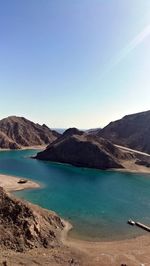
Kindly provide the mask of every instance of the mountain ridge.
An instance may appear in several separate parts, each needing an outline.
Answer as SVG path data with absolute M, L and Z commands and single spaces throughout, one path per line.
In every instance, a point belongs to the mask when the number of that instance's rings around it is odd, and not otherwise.
M 74 128 L 73 129 L 69 129 L 61 136 L 51 144 L 47 146 L 46 150 L 37 154 L 36 159 L 53 161 L 63 163 L 68 163 L 72 165 L 82 167 L 102 169 L 117 168 L 124 168 L 122 164 L 120 163 L 119 159 L 123 159 L 129 156 L 122 152 L 109 141 L 102 138 L 98 138 L 87 134 Z
M 150 153 L 150 111 L 148 111 L 150 110 L 146 111 L 129 115 L 127 115 L 120 119 L 109 123 L 107 126 L 97 132 L 96 131 L 96 136 L 105 138 L 116 144 L 128 147 L 130 148 L 148 153 Z
M 5 149 L 19 149 L 23 147 L 37 146 L 46 145 L 52 142 L 57 139 L 60 135 L 59 133 L 49 128 L 44 124 L 42 126 L 37 123 L 35 123 L 23 117 L 14 116 L 10 116 L 1 120 L 0 121 L 0 148 Z

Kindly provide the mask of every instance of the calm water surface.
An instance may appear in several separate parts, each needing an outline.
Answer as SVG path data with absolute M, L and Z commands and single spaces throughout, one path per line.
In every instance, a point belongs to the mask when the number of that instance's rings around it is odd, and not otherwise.
M 0 152 L 0 173 L 30 178 L 43 184 L 42 188 L 39 189 L 17 192 L 17 195 L 41 206 L 55 211 L 60 215 L 71 222 L 74 227 L 70 234 L 74 237 L 78 237 L 89 240 L 108 240 L 123 239 L 136 236 L 145 233 L 145 232 L 138 228 L 129 226 L 126 222 L 130 217 L 150 225 L 150 175 L 110 172 L 73 167 L 68 165 L 64 165 L 34 160 L 29 158 L 32 155 L 36 154 L 36 150 L 27 150 L 25 151 L 6 151 Z

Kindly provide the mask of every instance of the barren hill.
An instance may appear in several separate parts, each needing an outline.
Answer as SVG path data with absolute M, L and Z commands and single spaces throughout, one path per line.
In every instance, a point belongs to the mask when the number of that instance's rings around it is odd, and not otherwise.
M 4 148 L 17 149 L 23 147 L 33 146 L 46 145 L 52 142 L 57 139 L 57 137 L 61 135 L 55 131 L 49 129 L 46 125 L 42 125 L 36 124 L 30 121 L 23 117 L 10 116 L 10 117 L 0 120 L 0 148 Z
M 13 265 L 19 266 L 20 265 L 41 265 L 39 266 L 48 265 L 54 266 L 58 265 L 62 266 L 66 265 L 70 265 L 75 266 L 80 265 L 77 260 L 80 259 L 80 255 L 70 248 L 64 246 L 62 239 L 62 235 L 64 231 L 65 226 L 64 221 L 62 221 L 56 213 L 39 207 L 30 203 L 17 199 L 10 195 L 5 192 L 1 186 L 0 189 L 0 265 L 6 266 Z
M 30 204 L 19 201 L 11 197 L 0 187 L 0 246 L 4 248 L 11 249 L 18 251 L 23 251 L 27 249 L 41 247 L 47 247 L 55 245 L 58 245 L 58 235 L 63 228 L 63 224 L 60 218 L 56 214 L 52 212 L 48 212 L 48 211 L 35 206 L 33 209 L 31 204 Z
M 98 138 L 93 136 L 90 136 L 83 132 L 76 129 L 69 129 L 59 138 L 47 147 L 46 150 L 37 154 L 36 158 L 42 160 L 46 160 L 64 163 L 68 163 L 76 166 L 94 168 L 102 169 L 117 168 L 123 168 L 119 160 L 127 157 L 128 155 L 122 152 L 110 142 L 102 138 Z
M 119 120 L 112 122 L 102 129 L 97 132 L 96 135 L 107 139 L 118 145 L 126 146 L 133 149 L 150 153 L 150 111 L 145 111 L 147 112 L 135 113 L 137 114 L 128 115 Z

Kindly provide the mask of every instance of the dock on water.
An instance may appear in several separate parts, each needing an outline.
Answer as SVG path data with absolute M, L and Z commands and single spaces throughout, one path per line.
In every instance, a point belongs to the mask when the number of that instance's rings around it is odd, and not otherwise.
M 135 222 L 135 225 L 149 232 L 150 232 L 150 227 L 147 226 L 139 222 Z
M 128 219 L 128 224 L 129 224 L 133 226 L 135 225 L 143 229 L 144 230 L 148 231 L 149 233 L 150 231 L 150 227 L 142 223 L 134 221 L 130 219 L 129 221 Z

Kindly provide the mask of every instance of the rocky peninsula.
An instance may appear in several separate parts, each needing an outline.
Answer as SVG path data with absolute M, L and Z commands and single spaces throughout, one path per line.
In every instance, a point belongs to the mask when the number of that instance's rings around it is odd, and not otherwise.
M 121 151 L 110 142 L 102 138 L 98 138 L 94 136 L 91 136 L 85 133 L 74 128 L 71 128 L 64 132 L 65 133 L 55 141 L 48 146 L 45 150 L 37 154 L 36 158 L 42 160 L 46 160 L 63 163 L 68 163 L 75 166 L 92 168 L 103 169 L 123 168 L 123 166 L 120 162 L 120 159 L 127 158 L 127 154 L 126 154 Z

